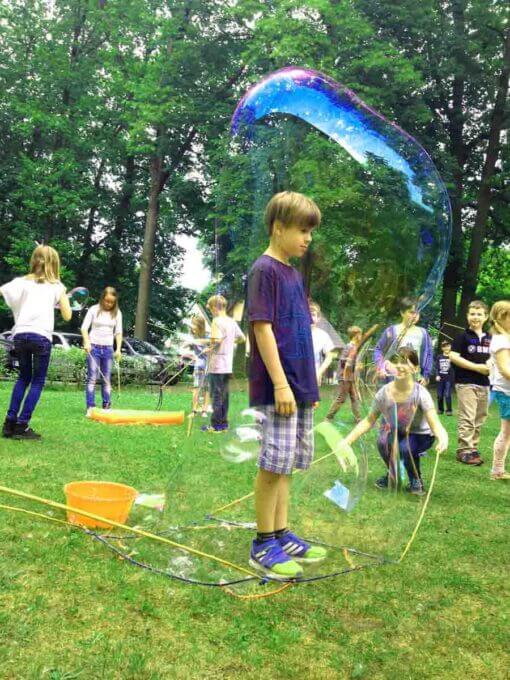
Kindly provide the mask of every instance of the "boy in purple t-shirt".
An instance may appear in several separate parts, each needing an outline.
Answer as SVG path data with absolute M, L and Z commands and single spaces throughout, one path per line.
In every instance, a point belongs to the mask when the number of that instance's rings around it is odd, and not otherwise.
M 262 414 L 263 432 L 255 488 L 255 504 L 258 535 L 251 546 L 250 565 L 276 579 L 296 578 L 303 573 L 298 561 L 311 562 L 325 558 L 326 549 L 308 544 L 287 529 L 290 483 L 293 468 L 308 469 L 313 457 L 313 407 L 319 398 L 311 332 L 311 317 L 301 275 L 290 265 L 290 258 L 304 256 L 312 238 L 312 230 L 320 224 L 321 212 L 312 200 L 296 192 L 284 192 L 274 195 L 266 207 L 265 217 L 270 239 L 268 248 L 255 262 L 249 272 L 247 302 L 251 353 L 249 374 L 250 402 Z

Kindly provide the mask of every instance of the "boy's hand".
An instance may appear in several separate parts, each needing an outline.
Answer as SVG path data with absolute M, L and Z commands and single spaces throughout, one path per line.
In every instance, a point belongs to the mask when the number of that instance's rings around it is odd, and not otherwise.
M 489 376 L 490 374 L 490 369 L 488 365 L 487 366 L 488 361 L 487 363 L 478 365 L 478 372 L 485 376 Z
M 280 388 L 274 390 L 275 402 L 275 409 L 277 414 L 284 416 L 290 416 L 296 412 L 296 403 L 294 395 L 290 387 L 288 386 Z
M 436 378 L 437 383 L 438 382 L 440 381 L 440 377 L 438 375 Z

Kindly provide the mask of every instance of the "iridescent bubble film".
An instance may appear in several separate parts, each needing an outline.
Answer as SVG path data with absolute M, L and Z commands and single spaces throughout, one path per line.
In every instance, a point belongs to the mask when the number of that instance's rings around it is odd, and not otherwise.
M 249 169 L 240 161 L 239 169 L 250 177 L 245 186 L 236 185 L 241 202 L 253 199 L 244 223 L 230 225 L 230 236 L 235 244 L 250 242 L 255 254 L 267 238 L 263 221 L 263 209 L 271 195 L 282 190 L 300 191 L 314 198 L 323 212 L 323 224 L 316 234 L 313 252 L 303 266 L 313 297 L 319 297 L 323 306 L 342 305 L 342 317 L 348 322 L 365 307 L 365 316 L 384 323 L 396 310 L 397 298 L 412 294 L 418 297 L 420 309 L 431 299 L 444 271 L 450 242 L 450 208 L 446 189 L 428 154 L 410 135 L 369 107 L 350 90 L 317 71 L 291 67 L 273 73 L 251 88 L 240 101 L 232 119 L 232 131 L 240 153 L 248 163 Z

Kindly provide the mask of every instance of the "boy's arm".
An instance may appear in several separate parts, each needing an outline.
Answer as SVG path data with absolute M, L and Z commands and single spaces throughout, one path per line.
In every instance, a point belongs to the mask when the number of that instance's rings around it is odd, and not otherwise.
M 213 348 L 217 348 L 224 338 L 223 334 L 221 333 L 221 329 L 219 328 L 215 319 L 213 319 L 211 326 L 211 332 L 210 343 Z
M 424 328 L 424 345 L 423 364 L 421 368 L 421 372 L 424 383 L 421 384 L 428 384 L 432 370 L 433 362 L 433 355 L 432 342 L 429 334 Z
M 459 352 L 450 351 L 450 358 L 452 363 L 462 368 L 476 372 L 488 376 L 490 372 L 488 366 L 485 364 L 477 364 L 470 361 L 460 356 Z
M 317 376 L 319 384 L 321 383 L 323 375 L 327 370 L 331 363 L 335 355 L 335 351 L 333 349 L 327 353 L 325 358 L 318 370 L 318 375 Z
M 378 371 L 380 375 L 385 376 L 386 374 L 384 363 L 385 358 L 384 355 L 388 348 L 391 343 L 389 340 L 390 328 L 383 331 L 377 343 L 373 353 L 374 358 L 374 362 Z
M 272 381 L 274 389 L 275 407 L 276 412 L 280 415 L 292 415 L 296 410 L 296 404 L 295 399 L 282 366 L 278 351 L 277 345 L 271 323 L 264 321 L 253 321 L 253 328 L 255 339 L 262 359 Z
M 447 450 L 449 442 L 447 432 L 440 422 L 436 412 L 434 408 L 427 410 L 424 414 L 426 419 L 436 439 L 437 443 L 435 448 L 438 453 L 441 453 Z

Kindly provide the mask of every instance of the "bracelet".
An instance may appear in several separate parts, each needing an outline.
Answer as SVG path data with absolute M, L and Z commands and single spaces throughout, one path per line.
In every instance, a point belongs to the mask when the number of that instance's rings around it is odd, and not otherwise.
M 288 384 L 285 385 L 279 386 L 274 386 L 274 391 L 290 388 Z

